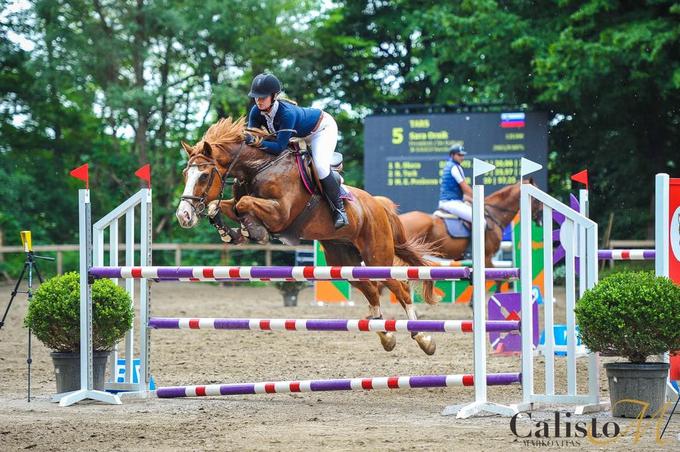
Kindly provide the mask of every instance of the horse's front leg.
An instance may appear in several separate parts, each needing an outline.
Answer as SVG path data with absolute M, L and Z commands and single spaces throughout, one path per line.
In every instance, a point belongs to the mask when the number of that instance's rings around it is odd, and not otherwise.
M 216 229 L 222 241 L 226 243 L 236 244 L 240 244 L 246 241 L 246 239 L 241 233 L 239 229 L 231 228 L 226 225 L 222 217 L 223 214 L 232 219 L 238 221 L 234 208 L 235 201 L 233 198 L 228 200 L 215 200 L 209 203 L 207 209 L 207 215 L 211 223 Z
M 261 243 L 266 243 L 269 239 L 269 232 L 267 227 L 279 229 L 279 226 L 284 225 L 288 221 L 289 215 L 288 210 L 284 208 L 278 200 L 274 199 L 266 199 L 249 196 L 243 196 L 236 204 L 235 208 L 247 230 L 251 240 Z
M 234 198 L 226 200 L 214 200 L 208 204 L 208 215 L 211 216 L 211 211 L 216 214 L 220 212 L 228 217 L 234 221 L 238 222 L 239 220 L 238 216 L 235 211 L 234 208 L 237 202 Z

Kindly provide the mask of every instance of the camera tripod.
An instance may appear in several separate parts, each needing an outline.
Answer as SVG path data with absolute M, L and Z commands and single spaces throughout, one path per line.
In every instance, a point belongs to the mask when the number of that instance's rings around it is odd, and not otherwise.
M 19 277 L 13 290 L 10 299 L 0 323 L 0 330 L 3 327 L 11 306 L 15 298 L 18 293 L 23 293 L 27 294 L 28 302 L 30 304 L 33 294 L 32 287 L 34 270 L 41 284 L 43 280 L 37 265 L 36 259 L 53 260 L 55 258 L 35 255 L 27 246 L 26 259 Z M 27 380 L 28 402 L 31 402 L 31 366 L 32 362 L 31 347 L 31 343 L 32 333 L 30 327 L 28 330 L 28 346 L 27 359 L 28 373 Z M 28 278 L 26 291 L 18 291 L 25 274 Z

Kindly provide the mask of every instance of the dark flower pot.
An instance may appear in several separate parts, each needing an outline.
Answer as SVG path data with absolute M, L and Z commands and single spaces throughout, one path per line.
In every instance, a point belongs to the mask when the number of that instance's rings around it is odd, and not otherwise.
M 609 363 L 604 365 L 607 373 L 613 417 L 637 418 L 644 409 L 644 417 L 651 417 L 664 406 L 669 365 L 668 363 L 631 363 L 623 362 L 621 363 Z M 620 402 L 623 400 L 632 400 L 638 402 Z M 645 409 L 645 404 L 649 404 Z
M 80 353 L 51 352 L 51 356 L 54 364 L 57 390 L 58 394 L 77 390 L 81 388 L 80 375 Z M 93 354 L 93 388 L 102 391 L 105 389 L 105 376 L 107 360 L 110 352 L 104 351 L 95 351 Z

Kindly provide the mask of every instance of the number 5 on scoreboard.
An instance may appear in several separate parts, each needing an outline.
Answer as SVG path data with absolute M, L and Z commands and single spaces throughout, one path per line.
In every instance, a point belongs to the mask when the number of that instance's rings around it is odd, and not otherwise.
M 403 128 L 401 127 L 396 127 L 392 129 L 392 143 L 395 144 L 400 144 L 402 143 L 404 139 L 403 132 Z

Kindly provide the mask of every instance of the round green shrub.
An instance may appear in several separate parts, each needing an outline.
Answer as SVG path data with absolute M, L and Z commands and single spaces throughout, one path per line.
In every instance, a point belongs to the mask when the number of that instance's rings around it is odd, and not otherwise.
M 623 357 L 634 363 L 643 363 L 648 356 L 662 353 L 680 348 L 680 288 L 669 279 L 664 277 L 657 277 L 651 272 L 636 272 L 624 271 L 604 278 L 584 295 L 577 303 L 575 311 L 583 343 L 592 351 Z
M 71 272 L 50 279 L 41 284 L 28 306 L 28 312 L 24 322 L 25 326 L 31 328 L 34 335 L 47 347 L 58 352 L 76 352 L 80 350 L 80 288 L 79 273 Z M 134 313 L 129 294 L 109 279 L 98 279 L 92 286 L 93 347 L 94 351 L 109 351 L 119 341 L 132 326 Z

